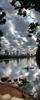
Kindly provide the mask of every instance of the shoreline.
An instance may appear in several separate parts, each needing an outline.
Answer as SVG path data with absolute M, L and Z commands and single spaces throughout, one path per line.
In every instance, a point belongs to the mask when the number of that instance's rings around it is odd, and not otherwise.
M 37 56 L 35 55 L 28 55 L 30 54 L 24 55 L 2 55 L 1 53 L 0 58 L 1 59 L 19 59 L 28 58 L 32 57 L 30 58 Z

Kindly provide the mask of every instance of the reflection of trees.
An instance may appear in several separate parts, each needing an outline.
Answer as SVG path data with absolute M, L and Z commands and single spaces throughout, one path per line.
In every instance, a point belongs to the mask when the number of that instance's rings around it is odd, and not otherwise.
M 7 65 L 9 63 L 9 59 L 5 59 L 4 61 Z
M 0 63 L 2 63 L 4 60 L 5 64 L 7 64 L 9 63 L 9 59 L 3 59 L 5 60 L 0 59 Z
M 15 59 L 17 60 L 17 64 L 19 64 L 19 59 Z
M 3 62 L 0 58 L 0 63 Z

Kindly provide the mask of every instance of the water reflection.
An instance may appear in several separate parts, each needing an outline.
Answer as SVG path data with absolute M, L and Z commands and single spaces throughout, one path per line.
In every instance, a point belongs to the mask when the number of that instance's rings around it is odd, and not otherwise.
M 11 60 L 8 59 L 7 61 L 6 59 L 2 61 L 1 59 L 0 62 L 0 78 L 4 76 L 7 76 L 11 79 L 15 79 L 20 77 L 21 76 L 25 76 L 27 79 L 28 80 L 31 82 L 32 88 L 30 86 L 31 92 L 32 93 L 33 93 L 33 95 L 37 88 L 38 89 L 40 85 L 40 70 L 37 65 L 35 56 L 32 60 L 32 58 L 28 59 L 19 59 L 15 60 L 17 59 Z M 27 69 L 28 67 L 28 71 Z M 24 87 L 26 87 L 25 85 Z M 29 86 L 29 85 L 28 84 L 28 86 Z M 34 90 L 35 91 L 33 91 L 33 90 Z
M 7 64 L 9 63 L 9 59 L 5 59 L 4 61 L 6 65 Z
M 10 69 L 10 73 L 9 77 L 14 78 L 19 77 L 21 75 L 27 75 L 28 79 L 29 77 L 29 81 L 30 79 L 33 80 L 32 78 L 35 76 L 34 74 L 35 74 L 37 71 L 39 75 L 39 68 L 37 66 L 36 60 L 35 56 L 32 60 L 31 58 L 29 59 L 20 59 L 14 60 L 16 59 L 12 60 L 8 60 L 10 59 L 6 60 L 6 59 L 2 61 L 1 59 L 0 62 L 0 73 L 2 69 L 3 75 L 8 75 L 7 74 L 8 71 L 8 74 Z M 28 69 L 30 70 L 25 70 Z M 36 75 L 36 77 L 37 75 L 36 73 Z M 4 73 L 5 73 L 6 74 L 4 74 Z M 27 73 L 28 73 L 29 74 L 27 74 Z

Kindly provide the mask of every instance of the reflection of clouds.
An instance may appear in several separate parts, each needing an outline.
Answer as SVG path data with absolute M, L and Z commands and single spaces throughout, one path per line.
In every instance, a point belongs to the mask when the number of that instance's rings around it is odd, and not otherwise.
M 4 74 L 4 76 L 9 76 L 10 75 L 12 71 L 10 63 L 7 64 L 3 61 L 0 66 L 1 66 L 0 69 L 2 74 L 1 78 Z M 2 67 L 2 68 L 1 69 L 1 67 Z
M 36 88 L 34 86 L 32 89 L 32 93 L 33 95 L 36 91 Z
M 35 78 L 40 74 L 40 70 L 37 69 L 34 74 L 34 78 Z
M 4 76 L 8 76 L 13 79 L 15 78 L 19 78 L 21 75 L 26 76 L 27 79 L 31 82 L 32 85 L 31 91 L 33 95 L 36 92 L 36 90 L 40 86 L 40 70 L 37 67 L 36 61 L 35 58 L 32 59 L 30 58 L 28 61 L 27 59 L 20 59 L 19 61 L 13 60 L 12 61 L 9 61 L 9 63 L 8 64 L 6 64 L 3 62 L 2 65 L 0 65 L 1 67 L 0 67 L 0 72 L 1 72 L 0 74 L 2 75 L 0 77 L 4 75 Z M 25 69 L 23 69 L 29 67 L 29 70 Z M 33 68 L 33 69 L 30 69 L 30 68 Z M 1 74 L 2 73 L 2 74 Z
M 29 76 L 29 78 L 30 80 L 36 79 L 36 77 L 40 75 L 40 72 L 38 68 L 37 67 L 36 63 L 35 62 L 35 58 L 34 60 L 30 59 L 29 60 L 25 59 L 23 60 L 21 60 L 18 64 L 16 60 L 14 63 L 14 61 L 10 61 L 7 65 L 3 63 L 3 65 L 1 66 L 7 66 L 5 67 L 4 68 L 4 73 L 7 74 L 6 71 L 10 73 L 12 74 L 10 75 L 15 74 L 19 75 L 18 74 L 20 75 L 20 73 L 23 73 L 25 75 Z M 33 67 L 33 69 L 29 69 L 28 72 L 30 74 L 27 74 L 27 70 L 24 70 L 25 66 L 26 67 L 29 66 L 29 68 Z M 4 67 L 2 67 L 2 68 L 3 68 Z M 14 76 L 13 75 L 13 77 L 14 77 Z M 30 78 L 30 76 L 31 76 L 31 77 Z M 32 79 L 32 78 L 33 78 L 34 79 Z
M 10 75 L 12 71 L 10 67 L 9 66 L 7 67 L 6 68 L 3 72 L 4 76 L 9 76 Z

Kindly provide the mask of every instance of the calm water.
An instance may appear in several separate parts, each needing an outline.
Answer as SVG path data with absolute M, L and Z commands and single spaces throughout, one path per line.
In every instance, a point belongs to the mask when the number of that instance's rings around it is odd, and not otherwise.
M 21 76 L 26 76 L 26 79 L 30 81 L 29 82 L 32 84 L 27 84 L 27 88 L 25 89 L 26 86 L 26 84 L 23 88 L 23 92 L 24 91 L 24 89 L 26 94 L 27 91 L 26 90 L 28 88 L 30 89 L 28 90 L 29 92 L 27 93 L 32 94 L 34 94 L 34 92 L 36 96 L 36 91 L 39 89 L 40 85 L 40 70 L 37 65 L 35 58 L 35 56 L 32 60 L 32 58 L 28 59 L 22 59 L 12 60 L 8 60 L 0 61 L 0 78 L 4 76 L 8 76 L 9 78 L 13 80 L 14 79 L 19 78 Z M 26 69 L 28 66 L 29 69 L 28 70 Z M 29 86 L 30 86 L 31 87 L 29 87 Z
M 40 13 L 34 10 L 35 9 L 29 10 L 29 9 L 25 12 L 27 12 L 27 16 L 25 17 L 18 15 L 17 16 L 18 10 L 15 10 L 13 6 L 12 7 L 10 3 L 8 3 L 12 0 L 0 0 L 0 8 L 1 6 L 4 10 L 6 14 L 6 16 L 4 18 L 6 19 L 6 23 L 2 25 L 0 25 L 0 29 L 3 31 L 4 35 L 1 40 L 1 42 L 2 46 L 1 51 L 4 52 L 6 48 L 9 52 L 15 51 L 16 53 L 17 49 L 20 53 L 21 54 L 22 52 L 26 53 L 28 52 L 34 54 L 36 53 L 37 48 L 37 44 L 36 40 L 37 40 L 36 34 L 39 32 L 40 34 L 40 27 L 37 27 L 36 32 L 37 33 L 32 34 L 32 37 L 27 37 L 28 33 L 29 35 L 28 28 L 29 24 L 32 22 L 38 22 L 40 25 Z M 8 76 L 12 79 L 16 78 L 20 78 L 18 77 L 22 75 L 25 76 L 26 76 L 26 78 L 30 81 L 31 81 L 32 88 L 30 90 L 32 91 L 30 92 L 34 94 L 36 91 L 40 86 L 40 70 L 36 62 L 35 57 L 32 59 L 33 58 L 27 59 L 23 59 L 11 60 L 5 61 L 7 60 L 3 61 L 5 60 L 1 61 L 0 59 L 0 78 L 3 76 Z M 29 70 L 25 69 L 28 67 L 29 67 Z

